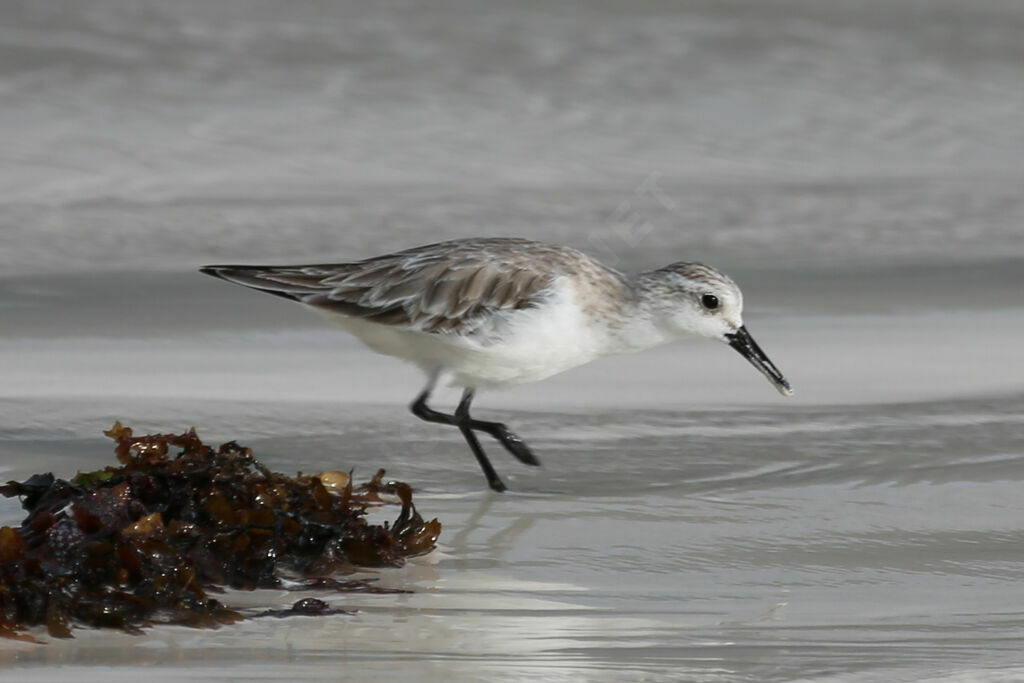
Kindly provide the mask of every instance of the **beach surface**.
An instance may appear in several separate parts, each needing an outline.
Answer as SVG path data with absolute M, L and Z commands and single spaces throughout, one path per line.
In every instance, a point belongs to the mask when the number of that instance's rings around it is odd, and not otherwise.
M 0 641 L 0 667 L 24 680 L 337 679 L 615 681 L 1024 681 L 1024 250 L 1024 42 L 1024 6 L 1011 2 L 724 2 L 565 5 L 453 3 L 435 11 L 408 4 L 218 2 L 7 3 L 0 12 L 0 382 L 0 480 L 49 471 L 67 477 L 113 463 L 112 444 L 101 435 L 117 419 L 143 433 L 197 429 L 207 443 L 238 439 L 271 468 L 289 473 L 354 469 L 359 481 L 381 468 L 415 487 L 417 508 L 445 525 L 436 551 L 405 566 L 366 574 L 407 594 L 320 596 L 354 615 L 255 620 L 211 632 L 161 626 L 140 636 L 84 630 L 42 646 Z M 298 305 L 203 277 L 196 268 L 216 262 L 292 263 L 352 260 L 436 240 L 473 235 L 513 235 L 573 245 L 627 271 L 695 259 L 721 267 L 744 288 L 747 326 L 796 390 L 785 399 L 726 345 L 696 340 L 596 362 L 536 384 L 478 395 L 476 416 L 506 422 L 535 449 L 544 467 L 527 469 L 484 441 L 510 492 L 492 494 L 457 430 L 418 421 L 407 408 L 425 380 L 415 368 L 370 351 Z M 267 591 L 223 597 L 253 611 L 290 604 L 296 595 Z M 0 523 L 20 523 L 18 500 L 2 499 Z

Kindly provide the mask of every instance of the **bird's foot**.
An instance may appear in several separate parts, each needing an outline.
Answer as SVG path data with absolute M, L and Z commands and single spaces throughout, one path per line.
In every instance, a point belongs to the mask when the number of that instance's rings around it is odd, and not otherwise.
M 494 429 L 491 433 L 493 437 L 499 441 L 508 452 L 525 465 L 540 467 L 541 463 L 524 441 L 517 435 L 513 433 L 503 424 L 497 423 Z

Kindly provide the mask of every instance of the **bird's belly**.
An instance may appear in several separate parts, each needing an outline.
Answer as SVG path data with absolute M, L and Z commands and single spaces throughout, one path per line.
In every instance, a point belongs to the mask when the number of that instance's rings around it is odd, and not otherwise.
M 450 359 L 444 366 L 451 376 L 451 384 L 459 386 L 480 387 L 499 387 L 538 381 L 593 360 L 596 355 L 579 348 L 560 344 L 545 345 L 540 343 L 531 343 L 511 346 L 506 345 L 482 350 Z
M 516 312 L 500 330 L 500 339 L 479 345 L 452 355 L 444 366 L 452 373 L 452 383 L 460 386 L 481 387 L 511 385 L 537 381 L 591 361 L 598 356 L 601 345 L 600 331 L 586 323 L 574 301 L 566 296 L 544 307 Z
M 358 338 L 374 351 L 413 362 L 427 372 L 441 370 L 453 385 L 478 388 L 504 386 L 537 381 L 588 362 L 598 356 L 598 344 L 587 327 L 576 324 L 574 307 L 555 315 L 529 312 L 520 315 L 501 339 L 484 341 L 459 336 L 420 332 L 338 315 L 327 315 L 329 320 Z

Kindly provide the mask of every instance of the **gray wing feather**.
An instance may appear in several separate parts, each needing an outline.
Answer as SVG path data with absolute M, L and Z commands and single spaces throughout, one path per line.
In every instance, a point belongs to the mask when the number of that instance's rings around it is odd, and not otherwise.
M 300 266 L 209 266 L 202 271 L 229 281 L 344 315 L 430 333 L 473 334 L 503 313 L 536 306 L 547 294 L 558 273 L 543 271 L 530 257 L 531 252 L 522 247 L 537 244 L 519 240 L 494 239 L 432 245 L 355 263 Z

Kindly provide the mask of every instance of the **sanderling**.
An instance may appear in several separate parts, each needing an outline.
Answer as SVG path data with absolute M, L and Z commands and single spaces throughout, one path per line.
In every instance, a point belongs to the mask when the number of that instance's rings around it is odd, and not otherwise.
M 350 263 L 285 266 L 214 265 L 201 268 L 201 272 L 241 285 L 303 303 L 351 333 L 375 351 L 411 361 L 427 373 L 427 383 L 410 408 L 421 420 L 457 426 L 480 464 L 491 490 L 506 490 L 475 436 L 477 431 L 491 435 L 521 463 L 536 466 L 541 464 L 525 443 L 502 423 L 478 420 L 469 415 L 476 389 L 537 381 L 605 355 L 635 352 L 682 338 L 701 337 L 723 341 L 747 358 L 784 395 L 792 395 L 790 385 L 749 334 L 742 320 L 742 293 L 730 278 L 711 267 L 695 262 L 679 262 L 656 270 L 624 275 L 575 249 L 516 238 L 474 238 L 437 243 Z M 453 415 L 437 411 L 426 404 L 439 378 L 465 389 Z

